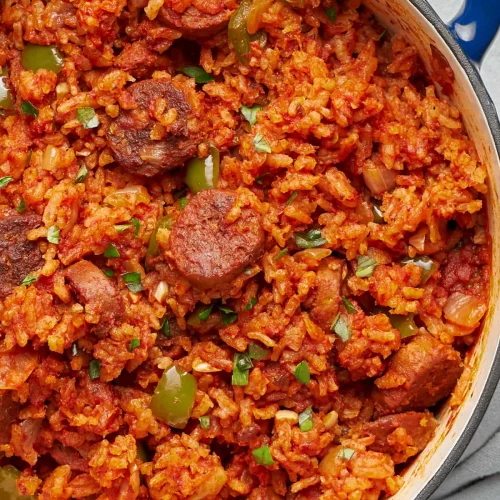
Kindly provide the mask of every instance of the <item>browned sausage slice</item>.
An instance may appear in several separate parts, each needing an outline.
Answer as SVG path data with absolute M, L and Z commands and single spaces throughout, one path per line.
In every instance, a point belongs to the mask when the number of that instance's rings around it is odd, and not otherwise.
M 197 139 L 190 136 L 188 128 L 188 118 L 192 110 L 183 93 L 170 83 L 165 81 L 149 79 L 133 84 L 128 89 L 138 106 L 135 110 L 122 110 L 119 115 L 109 126 L 107 132 L 108 143 L 113 151 L 116 161 L 125 169 L 132 173 L 148 176 L 152 176 L 181 165 L 188 159 L 195 155 L 197 146 Z M 154 123 L 158 123 L 152 117 L 152 110 L 158 98 L 164 98 L 167 103 L 167 109 L 175 108 L 177 115 L 176 121 L 170 129 L 168 138 L 163 140 L 151 140 L 150 135 Z
M 432 437 L 437 424 L 437 422 L 434 417 L 429 411 L 424 412 L 409 412 L 382 417 L 374 421 L 363 424 L 362 429 L 363 434 L 375 436 L 375 441 L 368 448 L 373 451 L 390 454 L 395 463 L 402 463 L 412 456 L 423 450 Z M 402 436 L 394 432 L 401 428 L 405 430 Z
M 337 315 L 339 310 L 339 306 L 341 299 L 341 288 L 345 264 L 341 259 L 331 258 L 327 258 L 322 261 L 317 271 L 316 278 L 315 288 L 307 303 L 311 305 L 310 312 L 311 318 L 324 330 L 328 332 L 330 331 L 332 323 Z
M 85 311 L 89 314 L 100 318 L 99 323 L 102 328 L 110 328 L 114 323 L 122 318 L 124 314 L 124 306 L 123 301 L 112 281 L 106 277 L 100 269 L 89 261 L 83 260 L 72 265 L 65 270 L 65 275 L 74 291 L 78 294 L 79 298 L 85 305 Z
M 41 217 L 37 215 L 17 215 L 7 217 L 0 221 L 0 298 L 5 298 L 12 290 L 16 286 L 20 285 L 24 278 L 30 273 L 42 267 L 44 262 L 36 242 L 26 240 L 27 232 L 41 225 Z
M 159 19 L 165 24 L 182 32 L 184 37 L 195 39 L 212 35 L 222 30 L 227 26 L 232 15 L 236 9 L 227 8 L 223 6 L 210 12 L 203 12 L 192 5 L 182 13 L 178 13 L 171 9 L 164 6 L 159 11 Z
M 417 336 L 409 343 L 399 349 L 391 358 L 387 370 L 383 376 L 375 381 L 375 386 L 372 395 L 376 409 L 380 415 L 384 415 L 412 410 L 422 410 L 433 405 L 451 393 L 456 384 L 463 369 L 459 353 L 451 346 L 443 344 L 430 335 L 426 334 Z
M 174 224 L 169 239 L 169 255 L 177 268 L 188 280 L 199 286 L 207 288 L 229 281 L 263 253 L 264 233 L 260 216 L 253 208 L 242 208 L 240 217 L 230 224 L 226 218 L 236 200 L 236 193 L 223 190 L 206 190 L 198 193 L 186 206 Z

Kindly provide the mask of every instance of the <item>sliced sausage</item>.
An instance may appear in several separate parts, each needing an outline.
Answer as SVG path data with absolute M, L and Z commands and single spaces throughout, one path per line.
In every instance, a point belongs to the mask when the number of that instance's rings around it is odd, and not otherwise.
M 210 9 L 204 8 L 202 4 L 197 7 L 193 5 L 189 6 L 184 12 L 180 13 L 164 6 L 160 9 L 158 17 L 160 21 L 172 28 L 178 29 L 187 38 L 197 39 L 201 37 L 206 37 L 217 33 L 222 30 L 227 26 L 232 15 L 236 9 L 225 7 L 222 3 L 217 1 L 215 7 Z M 203 12 L 200 7 L 204 10 Z
M 362 429 L 363 434 L 374 436 L 375 440 L 368 448 L 373 451 L 390 454 L 395 463 L 402 463 L 412 456 L 423 450 L 432 437 L 437 424 L 436 418 L 429 412 L 409 412 L 382 417 L 374 421 L 363 424 Z M 392 433 L 400 428 L 404 429 L 406 436 L 405 442 L 401 442 L 401 438 Z
M 115 58 L 114 65 L 115 66 L 125 71 L 130 73 L 137 78 L 144 78 L 145 75 L 150 74 L 154 70 L 161 70 L 167 68 L 167 58 L 153 51 L 147 46 L 146 42 L 141 40 L 130 44 L 126 44 L 121 53 Z
M 41 225 L 41 217 L 37 215 L 17 215 L 7 217 L 0 221 L 0 298 L 4 298 L 9 295 L 13 288 L 19 285 L 28 274 L 42 267 L 44 262 L 37 243 L 26 239 L 27 232 Z
M 72 288 L 78 296 L 80 301 L 85 304 L 85 311 L 93 316 L 98 316 L 101 328 L 105 329 L 109 328 L 123 317 L 125 311 L 123 301 L 112 281 L 104 275 L 100 269 L 89 261 L 83 260 L 72 265 L 65 270 L 65 275 L 69 282 Z
M 199 192 L 187 205 L 181 213 L 172 228 L 169 239 L 169 256 L 183 276 L 194 284 L 206 288 L 230 281 L 247 266 L 262 255 L 264 244 L 264 233 L 260 215 L 252 208 L 242 208 L 240 217 L 235 222 L 227 222 L 227 216 L 236 201 L 236 193 L 223 190 L 209 190 Z
M 416 336 L 413 340 L 398 350 L 390 359 L 386 373 L 380 378 L 375 381 L 375 386 L 372 395 L 376 409 L 380 415 L 384 415 L 402 412 L 409 410 L 422 410 L 433 405 L 451 393 L 457 382 L 463 370 L 460 355 L 453 347 L 443 344 L 430 335 L 425 334 Z
M 5 352 L 0 352 L 0 390 L 18 390 L 26 381 L 38 365 L 38 354 L 28 346 L 23 347 L 16 347 L 9 351 Z
M 138 107 L 132 110 L 122 110 L 116 119 L 111 122 L 107 130 L 107 139 L 116 160 L 122 167 L 131 173 L 148 176 L 152 176 L 181 165 L 188 159 L 196 155 L 197 139 L 191 136 L 188 129 L 188 118 L 192 110 L 183 93 L 170 83 L 165 81 L 149 79 L 132 84 L 128 89 Z M 153 126 L 156 122 L 152 117 L 152 110 L 158 98 L 164 98 L 167 103 L 167 109 L 175 109 L 177 113 L 176 120 L 169 130 L 169 138 L 162 140 L 151 140 L 150 135 Z
M 327 258 L 322 261 L 317 271 L 315 287 L 306 304 L 310 307 L 310 314 L 312 319 L 316 323 L 324 330 L 329 332 L 332 324 L 338 313 L 341 299 L 341 288 L 343 276 L 345 269 L 345 262 L 340 259 L 332 258 Z

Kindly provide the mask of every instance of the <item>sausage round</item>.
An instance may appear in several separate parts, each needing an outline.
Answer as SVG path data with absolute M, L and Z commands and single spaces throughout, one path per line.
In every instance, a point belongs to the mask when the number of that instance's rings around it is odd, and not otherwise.
M 316 278 L 315 288 L 308 302 L 311 318 L 325 331 L 329 332 L 332 324 L 338 313 L 341 299 L 341 288 L 345 264 L 341 259 L 331 258 L 327 258 L 322 261 L 317 271 Z
M 99 316 L 99 324 L 102 330 L 111 328 L 114 323 L 122 318 L 125 312 L 123 301 L 112 281 L 104 275 L 100 269 L 89 261 L 83 260 L 72 265 L 65 270 L 65 275 L 74 291 L 85 305 L 85 311 L 94 316 Z
M 184 12 L 180 13 L 164 6 L 160 9 L 158 17 L 163 23 L 182 32 L 185 38 L 191 38 L 195 39 L 212 35 L 222 30 L 227 26 L 232 15 L 236 9 L 229 9 L 223 6 L 221 11 L 217 9 L 210 12 L 203 12 L 191 4 Z
M 410 457 L 423 450 L 432 437 L 437 424 L 436 418 L 429 412 L 409 412 L 393 415 L 384 416 L 374 421 L 363 424 L 362 429 L 363 434 L 375 436 L 375 440 L 368 448 L 373 451 L 390 454 L 396 463 L 401 463 L 405 461 Z M 411 454 L 405 453 L 397 442 L 391 440 L 390 436 L 397 428 L 404 428 L 407 434 L 411 439 Z
M 24 278 L 30 273 L 42 267 L 44 262 L 37 243 L 26 239 L 26 236 L 29 231 L 41 225 L 41 217 L 37 215 L 17 215 L 7 217 L 0 221 L 0 298 L 5 298 L 16 286 L 20 285 Z
M 181 274 L 195 285 L 205 288 L 211 288 L 231 280 L 253 261 L 261 256 L 264 245 L 264 233 L 260 215 L 252 208 L 242 208 L 240 217 L 232 223 L 227 221 L 227 216 L 236 201 L 236 193 L 223 190 L 208 190 L 199 192 L 186 206 L 174 224 L 169 237 L 169 250 L 168 254 Z
M 135 110 L 122 110 L 116 119 L 111 122 L 107 130 L 107 141 L 113 151 L 115 159 L 123 168 L 132 173 L 148 176 L 152 176 L 181 165 L 188 159 L 196 155 L 197 139 L 190 136 L 187 124 L 191 109 L 183 93 L 170 83 L 165 81 L 149 79 L 132 84 L 128 89 L 138 106 Z M 163 140 L 152 140 L 149 135 L 155 122 L 151 117 L 153 106 L 158 98 L 164 98 L 167 102 L 168 109 L 174 108 L 177 112 L 177 119 L 170 129 L 168 138 Z
M 375 404 L 375 408 L 380 415 L 384 415 L 402 412 L 409 410 L 422 410 L 433 405 L 451 393 L 457 382 L 463 370 L 460 354 L 453 347 L 443 344 L 430 335 L 426 334 L 416 336 L 407 344 L 399 349 L 390 359 L 387 370 L 383 376 L 376 380 L 372 395 Z

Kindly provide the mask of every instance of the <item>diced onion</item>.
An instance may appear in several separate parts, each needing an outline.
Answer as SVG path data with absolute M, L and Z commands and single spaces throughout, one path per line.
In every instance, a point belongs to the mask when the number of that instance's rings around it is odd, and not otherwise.
M 220 372 L 221 370 L 204 361 L 199 358 L 195 358 L 193 361 L 192 366 L 193 370 L 203 373 L 209 373 Z
M 459 292 L 454 292 L 448 299 L 443 309 L 445 318 L 451 322 L 464 327 L 476 327 L 485 313 L 487 308 L 486 304 L 484 300 L 470 295 L 466 295 Z
M 326 415 L 325 416 L 323 420 L 323 423 L 326 429 L 329 430 L 331 429 L 337 424 L 338 420 L 338 413 L 333 410 Z
M 425 238 L 428 232 L 428 228 L 423 228 L 409 238 L 409 243 L 420 252 L 424 252 L 425 246 Z
M 57 166 L 59 162 L 59 152 L 57 148 L 49 144 L 46 148 L 43 155 L 42 166 L 44 170 L 50 171 L 54 170 Z
M 154 296 L 157 301 L 161 303 L 163 303 L 165 300 L 167 296 L 168 292 L 168 285 L 165 281 L 161 281 L 158 285 L 155 292 Z
M 368 163 L 363 166 L 363 180 L 373 195 L 379 195 L 391 190 L 395 187 L 396 172 L 388 169 L 384 166 L 373 163 Z
M 298 421 L 298 415 L 296 412 L 289 410 L 280 410 L 276 413 L 275 417 L 275 421 L 286 421 L 292 423 L 297 423 Z
M 135 205 L 141 203 L 150 203 L 151 198 L 147 190 L 144 186 L 135 185 L 131 185 L 124 188 L 120 189 L 109 195 L 104 199 L 104 202 L 112 206 L 117 207 L 121 207 L 125 206 L 129 204 Z
M 294 256 L 295 259 L 300 259 L 309 258 L 317 260 L 320 260 L 327 257 L 331 255 L 332 251 L 330 249 L 322 248 L 310 248 L 312 249 L 307 249 L 297 252 Z

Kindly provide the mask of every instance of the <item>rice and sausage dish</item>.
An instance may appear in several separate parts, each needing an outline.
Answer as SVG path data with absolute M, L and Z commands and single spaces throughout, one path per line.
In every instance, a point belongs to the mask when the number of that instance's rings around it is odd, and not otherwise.
M 402 470 L 433 438 L 439 402 L 448 396 L 451 407 L 460 405 L 472 368 L 468 355 L 488 306 L 489 254 L 486 209 L 486 172 L 450 98 L 441 95 L 414 48 L 401 36 L 387 32 L 358 0 L 5 0 L 1 5 L 0 75 L 0 498 L 62 500 L 203 499 L 299 500 L 322 499 L 374 500 L 394 495 L 403 484 Z

